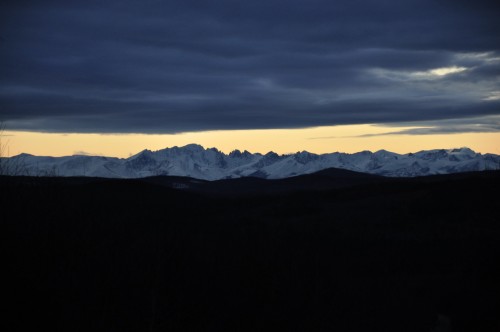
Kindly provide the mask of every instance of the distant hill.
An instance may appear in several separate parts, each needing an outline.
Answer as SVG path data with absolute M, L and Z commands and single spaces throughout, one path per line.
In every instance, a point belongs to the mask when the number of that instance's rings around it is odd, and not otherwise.
M 380 176 L 340 169 L 330 168 L 315 173 L 290 177 L 282 179 L 266 179 L 258 177 L 245 177 L 212 181 L 203 181 L 195 179 L 182 177 L 155 177 L 142 179 L 146 182 L 165 185 L 172 188 L 201 193 L 206 193 L 219 196 L 232 195 L 264 195 L 290 193 L 302 191 L 320 191 L 336 189 L 379 182 L 387 181 L 388 179 Z

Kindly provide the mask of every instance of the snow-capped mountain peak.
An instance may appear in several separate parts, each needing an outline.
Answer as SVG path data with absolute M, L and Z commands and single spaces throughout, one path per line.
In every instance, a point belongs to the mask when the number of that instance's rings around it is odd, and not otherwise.
M 281 178 L 310 173 L 329 168 L 338 168 L 386 176 L 414 176 L 500 169 L 500 156 L 492 154 L 483 155 L 465 147 L 454 149 L 438 149 L 406 154 L 399 154 L 384 150 L 374 152 L 366 151 L 351 154 L 341 153 L 316 154 L 304 151 L 286 155 L 280 155 L 272 151 L 265 154 L 236 150 L 226 154 L 215 148 L 206 149 L 197 143 L 179 147 L 175 146 L 156 151 L 144 150 L 128 158 L 123 159 L 110 157 L 84 156 L 52 157 L 42 157 L 23 154 L 10 158 L 4 158 L 4 162 L 16 164 L 16 170 L 23 169 L 23 175 L 93 176 L 116 178 L 134 178 L 161 175 L 185 176 L 202 179 L 211 180 L 249 176 L 255 176 L 271 178 Z

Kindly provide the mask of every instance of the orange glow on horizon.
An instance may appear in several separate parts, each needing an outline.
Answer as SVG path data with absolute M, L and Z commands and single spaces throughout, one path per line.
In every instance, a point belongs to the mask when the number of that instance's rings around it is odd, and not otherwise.
M 300 129 L 242 130 L 235 130 L 192 132 L 177 134 L 69 134 L 8 131 L 3 132 L 3 144 L 7 143 L 9 156 L 25 153 L 49 156 L 62 156 L 78 154 L 100 155 L 126 158 L 145 149 L 156 150 L 195 143 L 208 148 L 214 147 L 226 153 L 236 149 L 264 153 L 271 151 L 282 154 L 292 153 L 304 150 L 315 153 L 342 152 L 352 153 L 364 150 L 376 151 L 382 149 L 400 153 L 414 152 L 427 149 L 469 147 L 477 152 L 500 154 L 500 133 L 479 133 L 424 135 L 379 135 L 391 131 L 408 129 L 412 127 L 390 128 L 365 124 L 367 125 L 351 125 L 320 127 Z M 358 137 L 366 134 L 376 136 Z

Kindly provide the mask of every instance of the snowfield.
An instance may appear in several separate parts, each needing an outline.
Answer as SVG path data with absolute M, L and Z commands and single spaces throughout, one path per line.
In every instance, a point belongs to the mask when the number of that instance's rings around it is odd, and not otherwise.
M 11 174 L 17 175 L 52 176 L 81 176 L 115 178 L 137 178 L 162 175 L 183 176 L 207 180 L 253 176 L 271 179 L 277 179 L 312 173 L 329 168 L 337 168 L 392 177 L 409 177 L 500 169 L 500 156 L 492 154 L 479 154 L 468 148 L 431 150 L 405 154 L 399 154 L 383 150 L 375 152 L 365 151 L 352 154 L 342 153 L 315 154 L 304 151 L 286 155 L 281 155 L 271 152 L 264 154 L 236 150 L 226 155 L 215 148 L 206 149 L 199 145 L 191 144 L 183 147 L 174 147 L 155 151 L 145 150 L 135 155 L 125 159 L 110 157 L 76 155 L 63 157 L 46 157 L 23 154 L 9 158 L 4 158 L 4 162 L 20 165 L 16 170 L 22 169 L 22 174 Z

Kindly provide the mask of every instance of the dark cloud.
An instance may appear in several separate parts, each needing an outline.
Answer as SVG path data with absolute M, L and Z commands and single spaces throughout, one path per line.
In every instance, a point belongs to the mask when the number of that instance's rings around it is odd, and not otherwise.
M 0 7 L 0 119 L 7 121 L 11 129 L 68 132 L 130 132 L 163 133 L 214 129 L 289 128 L 337 124 L 382 123 L 462 118 L 500 114 L 500 25 L 497 15 L 500 6 L 490 1 L 359 1 L 294 0 L 236 1 L 87 1 L 78 3 L 63 1 L 18 1 L 4 1 Z M 443 75 L 432 74 L 431 69 L 457 67 L 464 70 Z

